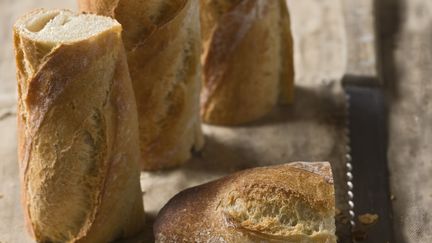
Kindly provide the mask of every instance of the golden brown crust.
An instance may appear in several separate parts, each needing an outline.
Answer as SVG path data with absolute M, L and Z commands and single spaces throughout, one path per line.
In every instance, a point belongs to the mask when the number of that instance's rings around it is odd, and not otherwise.
M 277 102 L 279 95 L 283 95 L 285 101 L 291 99 L 293 81 L 292 42 L 285 1 L 275 1 L 250 0 L 232 1 L 201 0 L 202 7 L 201 16 L 203 39 L 203 51 L 202 58 L 204 69 L 204 85 L 201 96 L 201 115 L 203 120 L 208 123 L 227 125 L 235 125 L 255 120 L 269 112 Z
M 157 242 L 256 242 L 261 239 L 270 242 L 335 242 L 334 227 L 334 209 L 335 205 L 334 190 L 330 165 L 326 163 L 307 163 L 302 162 L 268 167 L 257 168 L 243 171 L 203 185 L 188 189 L 179 193 L 168 202 L 160 212 L 154 225 L 154 232 Z
M 86 11 L 115 17 L 124 27 L 123 37 L 127 51 L 129 68 L 137 101 L 139 120 L 142 157 L 142 168 L 146 170 L 157 170 L 179 165 L 188 160 L 191 155 L 191 150 L 199 150 L 203 145 L 203 138 L 200 125 L 199 110 L 200 75 L 200 63 L 199 59 L 201 50 L 200 43 L 198 0 L 185 0 L 165 1 L 153 0 L 149 1 L 125 0 L 116 1 L 100 0 L 80 0 L 80 9 Z
M 22 17 L 14 28 L 14 36 L 18 84 L 18 115 L 19 157 L 23 187 L 23 204 L 28 226 L 36 240 L 40 242 L 105 242 L 136 234 L 142 229 L 144 217 L 139 179 L 139 150 L 138 145 L 136 108 L 121 37 L 121 28 L 119 24 L 115 24 L 107 30 L 80 41 L 74 41 L 53 46 L 34 39 L 22 30 L 22 24 L 29 17 L 45 12 L 45 10 L 37 10 Z

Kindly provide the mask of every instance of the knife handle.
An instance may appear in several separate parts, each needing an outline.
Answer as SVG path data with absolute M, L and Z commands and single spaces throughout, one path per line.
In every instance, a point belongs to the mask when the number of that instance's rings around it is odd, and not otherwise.
M 358 85 L 377 86 L 381 85 L 381 81 L 378 77 L 377 58 L 377 43 L 375 29 L 374 6 L 374 0 L 342 0 L 344 13 L 347 49 L 347 58 L 346 75 L 362 77 L 369 77 L 356 80 L 357 79 L 348 79 L 353 82 L 357 82 Z

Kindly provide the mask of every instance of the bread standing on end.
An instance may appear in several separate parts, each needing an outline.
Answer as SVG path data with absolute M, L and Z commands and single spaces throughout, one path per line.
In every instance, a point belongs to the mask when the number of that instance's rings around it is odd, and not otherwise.
M 326 162 L 298 162 L 282 165 L 258 168 L 242 171 L 218 180 L 182 191 L 171 199 L 161 210 L 154 225 L 154 234 L 157 242 L 223 242 L 232 243 L 243 242 L 332 243 L 336 243 L 335 228 L 335 204 L 333 180 L 330 165 Z
M 144 221 L 142 195 L 139 182 L 140 171 L 139 166 L 138 127 L 135 101 L 121 37 L 121 25 L 116 21 L 107 17 L 83 14 L 78 15 L 66 10 L 45 10 L 40 9 L 31 12 L 19 19 L 14 26 L 14 40 L 17 70 L 18 88 L 18 112 L 19 159 L 22 183 L 22 202 L 28 228 L 37 242 L 107 242 L 134 235 L 142 230 Z
M 203 141 L 199 115 L 199 98 L 201 83 L 201 68 L 200 60 L 201 46 L 200 39 L 199 4 L 198 0 L 116 0 L 78 0 L 80 10 L 113 17 L 123 25 L 123 38 L 127 52 L 129 68 L 137 101 L 139 120 L 142 157 L 142 168 L 146 170 L 157 170 L 179 165 L 191 158 L 191 151 L 201 149 Z
M 202 60 L 203 64 L 203 77 L 204 81 L 201 97 L 201 115 L 204 122 L 213 124 L 228 125 L 237 125 L 255 120 L 267 114 L 277 104 L 278 100 L 282 103 L 290 103 L 293 97 L 294 70 L 293 63 L 293 44 L 290 27 L 290 21 L 285 0 L 201 0 L 201 19 L 203 46 Z

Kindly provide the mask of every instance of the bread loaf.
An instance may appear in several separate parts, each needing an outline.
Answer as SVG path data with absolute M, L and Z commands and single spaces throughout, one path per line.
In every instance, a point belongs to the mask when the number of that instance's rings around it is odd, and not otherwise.
M 142 195 L 139 182 L 140 171 L 139 166 L 138 127 L 135 101 L 121 37 L 121 25 L 111 18 L 92 15 L 78 15 L 68 11 L 39 9 L 31 12 L 19 19 L 14 26 L 14 40 L 17 70 L 18 88 L 18 113 L 19 159 L 23 189 L 22 194 L 23 208 L 29 230 L 37 242 L 110 242 L 116 239 L 131 236 L 142 230 L 144 218 Z
M 279 100 L 283 103 L 291 102 L 293 95 L 293 81 L 294 77 L 293 64 L 293 45 L 290 27 L 290 21 L 285 0 L 201 0 L 201 17 L 203 48 L 202 60 L 204 82 L 201 97 L 201 115 L 204 122 L 225 125 L 236 125 L 252 121 L 263 116 L 271 110 Z
M 334 212 L 335 214 L 335 203 L 333 181 L 330 165 L 326 162 L 309 163 L 299 162 L 282 165 L 251 169 L 240 172 L 209 183 L 182 191 L 170 200 L 161 210 L 154 225 L 154 231 L 156 242 L 222 242 L 233 243 L 244 242 L 327 243 L 336 242 Z
M 80 10 L 115 17 L 123 26 L 123 38 L 126 48 L 129 67 L 137 102 L 139 119 L 142 159 L 142 168 L 146 170 L 153 170 L 162 169 L 182 164 L 190 158 L 192 150 L 199 150 L 203 144 L 203 138 L 200 125 L 199 110 L 200 76 L 200 56 L 201 50 L 199 16 L 199 0 L 148 0 L 144 1 L 136 0 L 79 0 Z

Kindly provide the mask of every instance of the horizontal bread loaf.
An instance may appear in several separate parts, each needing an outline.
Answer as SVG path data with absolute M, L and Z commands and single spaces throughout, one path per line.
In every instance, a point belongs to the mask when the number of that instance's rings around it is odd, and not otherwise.
M 200 123 L 199 112 L 200 74 L 200 58 L 201 48 L 200 39 L 199 4 L 198 0 L 148 0 L 144 1 L 136 0 L 79 0 L 80 10 L 113 17 L 117 19 L 123 26 L 123 38 L 127 52 L 129 68 L 137 101 L 139 120 L 142 157 L 142 168 L 146 170 L 156 170 L 176 166 L 185 162 L 191 157 L 191 151 L 200 149 L 204 143 Z
M 29 230 L 37 242 L 108 242 L 133 235 L 142 230 L 144 218 L 142 195 L 139 182 L 140 171 L 139 164 L 138 127 L 135 101 L 121 37 L 121 27 L 118 22 L 107 17 L 93 15 L 77 14 L 62 10 L 40 10 L 30 12 L 18 20 L 14 27 L 14 39 L 17 69 L 18 91 L 18 116 L 19 160 L 21 171 L 23 208 Z
M 154 225 L 154 231 L 156 242 L 242 242 L 331 243 L 336 242 L 334 212 L 335 214 L 335 203 L 333 181 L 330 164 L 326 162 L 297 162 L 283 165 L 251 169 L 240 172 L 209 183 L 182 191 L 170 200 L 160 212 Z
M 285 0 L 201 0 L 201 19 L 203 46 L 202 60 L 203 64 L 203 77 L 204 81 L 201 97 L 201 115 L 204 122 L 208 123 L 226 125 L 236 125 L 255 120 L 263 116 L 271 110 L 279 100 L 283 103 L 288 103 L 292 100 L 294 76 L 293 59 L 293 45 L 290 27 L 290 21 Z

